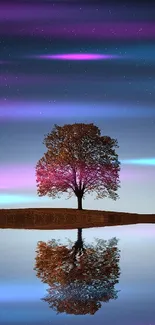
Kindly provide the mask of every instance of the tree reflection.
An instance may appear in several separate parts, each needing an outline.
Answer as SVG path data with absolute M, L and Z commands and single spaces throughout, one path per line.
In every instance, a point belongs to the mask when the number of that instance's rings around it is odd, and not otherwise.
M 112 299 L 117 299 L 118 292 L 115 288 L 115 284 L 118 283 L 120 272 L 119 264 L 120 252 L 117 245 L 118 241 L 115 237 L 107 241 L 99 239 L 95 239 L 95 243 L 85 245 L 82 239 L 82 229 L 78 229 L 77 241 L 73 244 L 69 240 L 67 245 L 62 245 L 59 241 L 53 240 L 46 242 L 38 242 L 36 253 L 37 253 L 36 258 L 35 269 L 39 278 L 50 286 L 46 297 L 41 300 L 48 302 L 50 308 L 51 308 L 58 313 L 66 312 L 68 314 L 82 315 L 87 314 L 94 314 L 101 306 L 101 302 L 107 302 Z

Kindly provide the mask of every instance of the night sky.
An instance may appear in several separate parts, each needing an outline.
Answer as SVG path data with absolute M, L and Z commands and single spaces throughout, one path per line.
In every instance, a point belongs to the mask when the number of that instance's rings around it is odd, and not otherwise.
M 83 203 L 83 209 L 90 209 L 109 210 L 147 213 L 155 213 L 154 201 L 155 197 L 155 6 L 145 4 L 135 5 L 122 3 L 103 6 L 101 2 L 59 1 L 15 2 L 9 2 L 2 0 L 0 4 L 0 208 L 35 207 L 60 207 L 77 208 L 76 197 L 66 200 L 66 196 L 54 200 L 47 197 L 37 198 L 35 175 L 35 165 L 42 156 L 46 149 L 42 143 L 45 134 L 51 131 L 55 123 L 61 125 L 72 123 L 94 123 L 100 128 L 102 133 L 118 139 L 120 147 L 118 151 L 121 166 L 120 181 L 121 179 L 120 199 L 115 202 L 109 199 L 93 200 L 94 196 L 87 196 Z

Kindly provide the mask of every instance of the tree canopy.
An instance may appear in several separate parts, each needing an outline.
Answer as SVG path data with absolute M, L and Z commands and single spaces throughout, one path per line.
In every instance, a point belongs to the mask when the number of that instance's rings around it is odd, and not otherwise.
M 107 197 L 116 200 L 118 197 L 117 191 L 120 185 L 119 179 L 120 163 L 118 160 L 118 156 L 115 150 L 118 146 L 117 140 L 107 136 L 102 136 L 99 128 L 92 123 L 91 124 L 75 123 L 62 126 L 55 125 L 51 132 L 45 136 L 44 143 L 47 149 L 47 150 L 43 157 L 37 162 L 36 169 L 37 192 L 39 196 L 47 195 L 54 198 L 59 197 L 63 193 L 68 193 L 70 197 L 76 195 L 78 202 L 78 208 L 82 210 L 82 199 L 87 194 L 95 192 L 97 199 Z
M 94 314 L 101 306 L 101 302 L 107 302 L 111 299 L 117 299 L 118 290 L 115 290 L 115 285 L 118 281 L 120 273 L 119 262 L 120 255 L 117 245 L 118 239 L 114 238 L 108 241 L 96 239 L 94 244 L 84 244 L 84 251 L 81 256 L 77 258 L 77 263 L 75 263 L 74 256 L 74 245 L 71 243 L 64 245 L 59 241 L 52 240 L 46 243 L 44 242 L 38 242 L 36 253 L 37 253 L 35 266 L 36 274 L 43 282 L 49 285 L 48 293 L 46 297 L 41 300 L 48 302 L 50 308 L 59 313 L 64 312 L 71 314 Z

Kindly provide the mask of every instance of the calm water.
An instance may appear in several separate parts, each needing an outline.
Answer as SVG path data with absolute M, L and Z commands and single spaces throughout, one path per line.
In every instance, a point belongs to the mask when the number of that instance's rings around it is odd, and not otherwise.
M 15 324 L 41 325 L 58 324 L 68 325 L 69 324 L 86 324 L 87 320 L 89 324 L 124 325 L 155 325 L 155 225 L 135 225 L 112 227 L 85 229 L 83 231 L 83 237 L 86 243 L 94 242 L 94 238 L 105 239 L 109 239 L 115 237 L 119 239 L 118 246 L 120 250 L 120 260 L 119 264 L 121 273 L 119 278 L 119 282 L 115 285 L 115 289 L 119 290 L 117 299 L 110 299 L 109 302 L 103 302 L 100 308 L 94 314 L 78 315 L 62 313 L 58 314 L 50 308 L 48 303 L 40 299 L 47 295 L 48 285 L 40 280 L 33 269 L 35 264 L 36 250 L 38 241 L 47 241 L 53 239 L 61 239 L 61 243 L 65 243 L 66 237 L 75 242 L 77 235 L 77 230 L 40 231 L 36 230 L 0 230 L 0 324 L 4 325 Z

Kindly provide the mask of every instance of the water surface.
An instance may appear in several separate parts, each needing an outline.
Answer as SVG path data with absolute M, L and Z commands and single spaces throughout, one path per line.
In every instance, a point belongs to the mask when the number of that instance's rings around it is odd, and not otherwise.
M 49 307 L 48 303 L 41 300 L 47 294 L 48 285 L 42 282 L 36 275 L 36 271 L 34 271 L 36 253 L 36 249 L 38 241 L 47 241 L 53 239 L 60 239 L 62 243 L 66 243 L 66 237 L 75 242 L 77 235 L 77 230 L 53 230 L 49 231 L 4 229 L 0 229 L 0 324 L 6 325 L 17 324 L 38 325 L 61 324 L 65 325 L 72 324 L 85 324 L 88 320 L 90 324 L 123 325 L 155 325 L 155 310 L 154 312 L 155 301 L 155 225 L 151 224 L 140 225 L 135 225 L 85 229 L 83 231 L 83 237 L 86 243 L 94 242 L 94 238 L 105 239 L 109 239 L 116 236 L 119 239 L 118 246 L 120 250 L 120 275 L 118 284 L 115 285 L 116 290 L 119 290 L 117 299 L 112 299 L 107 302 L 103 302 L 101 308 L 93 315 L 88 314 L 84 315 L 71 315 L 64 313 L 58 314 Z

